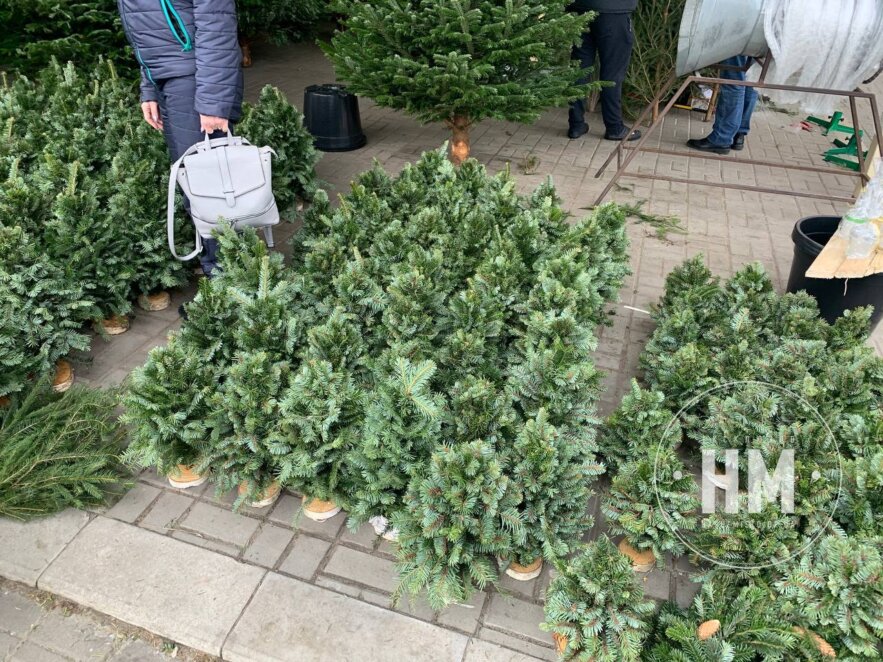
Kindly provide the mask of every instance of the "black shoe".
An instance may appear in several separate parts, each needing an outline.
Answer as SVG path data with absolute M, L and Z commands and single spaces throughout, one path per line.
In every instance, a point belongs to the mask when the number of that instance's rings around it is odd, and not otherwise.
M 736 134 L 733 141 L 731 147 L 733 150 L 740 151 L 744 149 L 745 143 L 746 134 Z
M 180 304 L 178 308 L 178 313 L 182 320 L 187 321 L 188 319 L 188 314 L 185 308 L 184 304 Z
M 567 134 L 569 139 L 573 140 L 579 138 L 588 133 L 590 127 L 586 124 L 584 124 L 580 127 L 570 127 Z
M 630 135 L 628 128 L 623 128 L 619 133 L 615 134 L 608 132 L 605 133 L 604 138 L 605 140 L 616 141 L 622 141 L 628 134 L 628 141 L 633 141 L 637 140 L 642 136 L 641 131 L 637 130 L 632 131 Z
M 730 147 L 724 147 L 715 145 L 709 142 L 707 138 L 701 139 L 691 139 L 686 142 L 687 146 L 700 151 L 711 152 L 718 154 L 725 155 L 729 154 L 730 150 Z

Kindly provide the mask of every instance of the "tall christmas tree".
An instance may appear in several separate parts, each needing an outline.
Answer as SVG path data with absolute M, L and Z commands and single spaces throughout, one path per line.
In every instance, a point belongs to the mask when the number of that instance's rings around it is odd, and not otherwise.
M 470 154 L 469 127 L 486 118 L 525 122 L 533 121 L 544 108 L 560 105 L 586 94 L 590 86 L 576 84 L 583 74 L 570 59 L 571 46 L 576 43 L 592 16 L 568 13 L 569 0 L 380 0 L 336 3 L 335 10 L 345 15 L 344 26 L 324 48 L 334 63 L 339 77 L 347 81 L 352 91 L 372 98 L 380 105 L 403 110 L 425 122 L 444 122 L 452 131 L 452 160 L 458 165 Z

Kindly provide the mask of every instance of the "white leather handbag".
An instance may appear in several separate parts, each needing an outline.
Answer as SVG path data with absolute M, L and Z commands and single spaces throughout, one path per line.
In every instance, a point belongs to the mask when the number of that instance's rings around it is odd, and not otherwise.
M 226 137 L 212 139 L 206 134 L 205 140 L 192 146 L 172 165 L 169 179 L 167 229 L 169 247 L 174 257 L 182 261 L 194 258 L 202 251 L 202 237 L 210 237 L 223 220 L 238 230 L 244 227 L 265 228 L 268 242 L 272 247 L 271 227 L 279 223 L 280 218 L 272 187 L 272 157 L 276 153 L 269 147 L 257 148 L 243 138 L 228 133 Z M 190 201 L 190 213 L 196 229 L 196 245 L 194 251 L 185 256 L 178 255 L 175 245 L 174 225 L 176 183 Z

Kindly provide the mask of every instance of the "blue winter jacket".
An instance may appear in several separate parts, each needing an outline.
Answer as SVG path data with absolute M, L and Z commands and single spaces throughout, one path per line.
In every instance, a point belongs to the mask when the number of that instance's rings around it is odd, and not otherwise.
M 126 35 L 135 52 L 141 67 L 141 101 L 156 101 L 159 95 L 154 82 L 169 78 L 196 75 L 195 109 L 199 114 L 230 118 L 236 108 L 242 85 L 241 52 L 238 42 L 237 18 L 235 0 L 117 0 Z

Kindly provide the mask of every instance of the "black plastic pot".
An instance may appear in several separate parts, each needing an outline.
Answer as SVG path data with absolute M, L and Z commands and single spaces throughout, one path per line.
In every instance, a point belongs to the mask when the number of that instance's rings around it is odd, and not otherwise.
M 822 316 L 831 324 L 847 310 L 869 305 L 874 307 L 871 323 L 873 329 L 883 317 L 883 272 L 862 278 L 842 279 L 827 279 L 807 278 L 805 274 L 815 259 L 836 231 L 841 217 L 831 216 L 818 216 L 801 219 L 795 224 L 792 234 L 794 245 L 794 256 L 787 288 L 788 292 L 806 291 L 817 300 Z
M 330 152 L 355 150 L 365 145 L 367 141 L 361 126 L 358 98 L 347 91 L 344 86 L 333 84 L 307 86 L 304 96 L 304 111 L 306 127 L 314 137 L 314 144 L 317 149 Z

